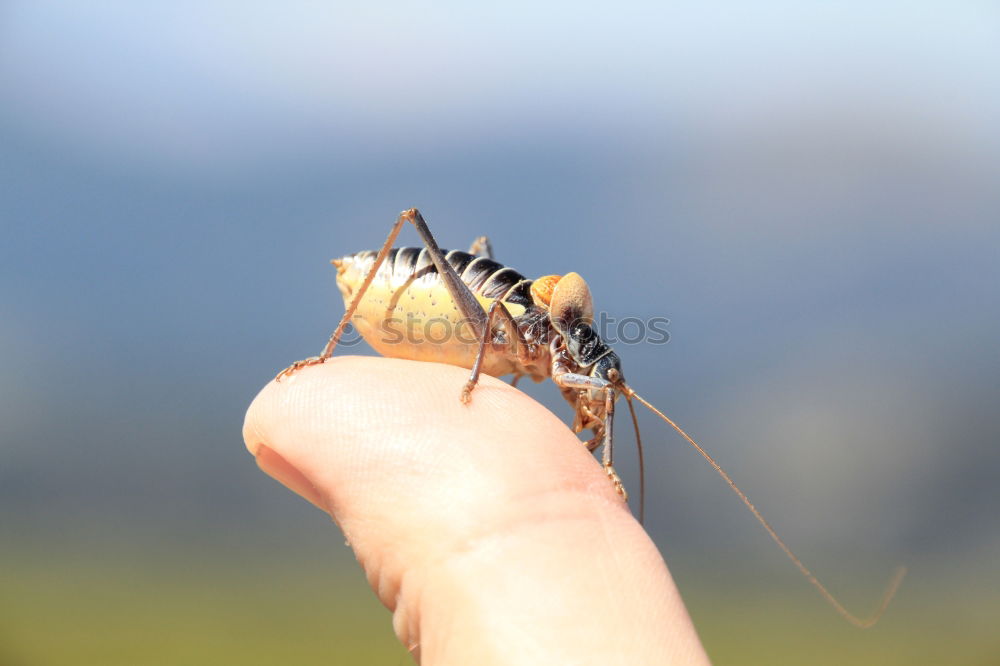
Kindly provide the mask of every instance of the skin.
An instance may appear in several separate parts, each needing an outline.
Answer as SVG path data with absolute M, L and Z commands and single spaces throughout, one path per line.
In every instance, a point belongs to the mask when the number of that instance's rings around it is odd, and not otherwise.
M 556 664 L 709 664 L 665 562 L 592 455 L 561 421 L 530 397 L 492 377 L 484 376 L 466 406 L 458 398 L 469 371 L 447 365 L 383 358 L 339 357 L 267 385 L 254 400 L 246 416 L 243 438 L 261 469 L 331 515 L 351 545 L 376 595 L 393 612 L 395 632 L 421 664 L 436 666 Z

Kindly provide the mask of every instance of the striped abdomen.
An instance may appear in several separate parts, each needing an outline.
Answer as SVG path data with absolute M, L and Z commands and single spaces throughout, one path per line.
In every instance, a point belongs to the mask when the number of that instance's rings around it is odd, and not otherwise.
M 426 249 L 414 248 L 392 248 L 380 267 L 359 306 L 352 323 L 372 347 L 383 356 L 441 362 L 470 368 L 476 356 L 478 340 L 451 297 Z M 447 260 L 485 309 L 495 299 L 501 299 L 516 319 L 534 306 L 531 293 L 532 282 L 516 271 L 493 260 L 456 250 L 444 251 Z M 334 261 L 338 271 L 337 282 L 347 305 L 373 265 L 377 252 L 363 251 Z M 518 366 L 515 360 L 498 353 L 487 356 L 484 372 L 496 376 L 510 373 L 537 374 Z
M 445 253 L 446 259 L 474 294 L 490 300 L 500 298 L 505 302 L 527 308 L 532 304 L 530 289 L 532 282 L 516 271 L 493 260 L 457 250 L 441 250 Z M 392 248 L 376 275 L 375 281 L 380 282 L 392 289 L 397 289 L 419 280 L 424 287 L 440 282 L 437 270 L 425 248 Z M 362 251 L 345 257 L 339 261 L 345 264 L 352 264 L 360 275 L 359 284 L 374 262 L 377 251 Z

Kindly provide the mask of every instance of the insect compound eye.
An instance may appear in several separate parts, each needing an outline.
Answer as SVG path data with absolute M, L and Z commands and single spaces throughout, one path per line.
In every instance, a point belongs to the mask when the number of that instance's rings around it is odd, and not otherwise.
M 582 325 L 588 328 L 593 320 L 593 307 L 592 298 L 587 284 L 579 274 L 571 272 L 559 279 L 552 291 L 550 303 L 550 315 L 553 323 L 560 332 L 564 332 L 571 330 L 575 332 L 578 325 Z
M 571 323 L 569 327 L 569 336 L 583 344 L 588 342 L 597 335 L 589 323 L 580 320 L 576 320 Z

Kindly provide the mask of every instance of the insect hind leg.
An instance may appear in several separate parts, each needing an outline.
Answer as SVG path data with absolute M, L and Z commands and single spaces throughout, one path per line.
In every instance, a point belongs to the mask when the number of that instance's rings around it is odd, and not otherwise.
M 412 221 L 412 213 L 416 213 L 415 208 L 401 213 L 393 225 L 364 280 L 351 301 L 336 328 L 332 334 L 320 355 L 295 362 L 283 370 L 275 377 L 275 381 L 279 381 L 283 378 L 289 376 L 304 367 L 321 364 L 331 357 L 342 334 L 355 312 L 380 267 L 385 260 L 404 224 L 408 221 Z
M 487 315 L 469 288 L 446 260 L 445 255 L 437 244 L 421 214 L 415 207 L 401 213 L 393 225 L 384 244 L 379 251 L 368 273 L 352 299 L 344 314 L 320 355 L 296 362 L 284 369 L 274 378 L 277 382 L 304 367 L 321 364 L 331 357 L 339 340 L 372 282 L 377 272 L 389 253 L 404 224 L 408 222 L 412 223 L 423 240 L 428 253 L 448 291 L 464 318 L 468 321 L 476 335 L 482 335 L 487 325 Z
M 487 314 L 468 286 L 462 280 L 455 270 L 447 260 L 444 253 L 438 245 L 419 211 L 415 208 L 404 212 L 401 216 L 413 223 L 418 233 L 423 240 L 428 253 L 440 276 L 447 290 L 464 318 L 471 326 L 476 336 L 483 335 L 483 331 L 487 326 Z

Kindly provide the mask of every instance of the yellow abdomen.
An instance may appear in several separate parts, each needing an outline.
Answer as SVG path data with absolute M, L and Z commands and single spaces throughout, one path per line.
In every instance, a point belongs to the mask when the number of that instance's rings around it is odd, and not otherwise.
M 393 248 L 386 258 L 363 297 L 351 322 L 361 335 L 379 354 L 389 357 L 439 362 L 471 369 L 478 351 L 479 340 L 472 327 L 466 322 L 425 250 L 413 248 Z M 485 311 L 493 300 L 500 298 L 514 317 L 520 316 L 531 303 L 531 282 L 515 271 L 492 260 L 457 251 L 446 252 L 446 258 L 475 296 Z M 376 252 L 362 252 L 333 261 L 338 270 L 337 283 L 347 305 L 373 265 Z M 483 372 L 495 376 L 513 373 L 527 374 L 510 354 L 488 353 L 484 359 Z

